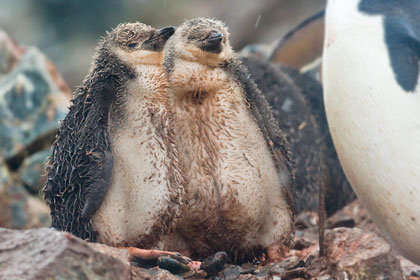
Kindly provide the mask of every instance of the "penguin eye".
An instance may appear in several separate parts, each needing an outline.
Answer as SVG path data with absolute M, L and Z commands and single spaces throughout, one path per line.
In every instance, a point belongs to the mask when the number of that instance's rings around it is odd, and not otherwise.
M 136 47 L 138 44 L 139 43 L 131 43 L 127 45 L 129 46 L 128 47 L 132 49 Z

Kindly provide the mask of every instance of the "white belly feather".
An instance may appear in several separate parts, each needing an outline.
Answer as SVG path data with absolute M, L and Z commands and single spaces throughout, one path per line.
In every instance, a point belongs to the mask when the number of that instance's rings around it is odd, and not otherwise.
M 420 264 L 420 90 L 419 85 L 414 93 L 407 93 L 397 84 L 392 71 L 384 40 L 382 17 L 378 16 L 368 16 L 357 13 L 357 1 L 333 0 L 328 3 L 326 22 L 327 27 L 324 52 L 323 67 L 324 98 L 328 120 L 335 146 L 347 177 L 357 194 L 386 235 L 389 241 L 405 255 Z
M 176 121 L 177 141 L 187 180 L 186 192 L 189 208 L 185 214 L 187 218 L 197 224 L 201 223 L 214 232 L 217 239 L 217 233 L 229 234 L 230 239 L 244 240 L 243 247 L 260 245 L 265 246 L 287 239 L 292 229 L 291 214 L 281 189 L 288 184 L 288 171 L 284 169 L 284 174 L 278 174 L 270 152 L 256 121 L 252 116 L 242 90 L 236 81 L 226 75 L 222 70 L 180 60 L 171 76 L 171 88 L 174 100 L 174 110 Z M 193 94 L 200 88 L 202 96 L 194 100 Z M 186 226 L 193 227 L 186 220 Z
M 141 238 L 151 233 L 153 226 L 162 224 L 161 215 L 167 211 L 168 206 L 173 207 L 173 197 L 175 192 L 181 192 L 181 182 L 176 186 L 180 189 L 171 189 L 168 177 L 168 167 L 174 164 L 168 156 L 168 150 L 161 136 L 157 134 L 150 109 L 154 109 L 153 114 L 167 116 L 164 104 L 159 104 L 155 97 L 160 86 L 155 84 L 144 84 L 145 80 L 156 81 L 156 75 L 161 75 L 162 70 L 145 71 L 146 67 L 138 68 L 140 78 L 128 87 L 124 108 L 124 120 L 115 122 L 117 127 L 112 129 L 111 137 L 112 149 L 114 160 L 112 179 L 106 198 L 98 211 L 93 218 L 93 223 L 101 241 L 109 244 L 134 246 L 139 244 Z

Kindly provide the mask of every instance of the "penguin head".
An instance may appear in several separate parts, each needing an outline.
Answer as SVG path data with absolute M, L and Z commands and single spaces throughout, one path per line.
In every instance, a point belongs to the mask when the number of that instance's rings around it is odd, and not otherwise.
M 110 49 L 123 61 L 130 65 L 145 64 L 162 64 L 163 49 L 167 40 L 175 33 L 175 27 L 166 27 L 161 29 L 157 29 L 142 23 L 137 22 L 135 23 L 128 23 L 120 24 L 109 33 L 107 35 Z
M 211 66 L 218 66 L 230 60 L 233 56 L 233 51 L 229 41 L 229 33 L 223 22 L 217 20 L 204 18 L 196 18 L 185 21 L 177 30 L 171 41 L 169 48 L 173 49 L 169 52 L 174 56 L 179 58 L 197 62 Z

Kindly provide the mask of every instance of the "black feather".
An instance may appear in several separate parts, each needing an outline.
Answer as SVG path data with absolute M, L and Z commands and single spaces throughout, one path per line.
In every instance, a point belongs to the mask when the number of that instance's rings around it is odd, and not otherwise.
M 52 154 L 49 160 L 47 170 L 48 176 L 46 184 L 43 190 L 44 198 L 51 209 L 52 225 L 56 229 L 70 232 L 81 238 L 96 241 L 96 236 L 89 218 L 95 213 L 100 206 L 106 194 L 109 185 L 113 162 L 111 146 L 108 131 L 108 119 L 113 106 L 127 80 L 135 78 L 134 72 L 128 67 L 123 64 L 113 55 L 105 38 L 99 44 L 92 68 L 80 87 L 76 91 L 67 115 L 61 124 L 55 141 L 52 147 Z

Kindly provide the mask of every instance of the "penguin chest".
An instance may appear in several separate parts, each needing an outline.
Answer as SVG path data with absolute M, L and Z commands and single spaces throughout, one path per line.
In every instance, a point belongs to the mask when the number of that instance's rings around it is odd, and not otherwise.
M 277 223 L 284 227 L 278 229 L 276 237 L 274 233 L 271 241 L 282 236 L 291 223 L 288 207 L 283 197 L 281 189 L 287 182 L 288 177 L 285 172 L 284 177 L 278 174 L 269 150 L 257 123 L 251 115 L 243 94 L 237 85 L 222 88 L 217 91 L 201 92 L 194 96 L 185 95 L 183 100 L 178 100 L 175 113 L 176 121 L 177 141 L 185 175 L 187 180 L 186 193 L 186 198 L 188 202 L 181 227 L 184 235 L 201 244 L 206 240 L 211 244 L 217 244 L 218 249 L 230 246 L 246 247 L 261 244 L 260 239 L 263 233 L 267 231 L 267 224 L 271 229 L 276 227 Z
M 393 70 L 384 40 L 385 36 L 382 19 L 378 17 L 371 17 L 355 12 L 351 13 L 352 17 L 340 15 L 339 11 L 350 11 L 340 6 L 331 5 L 327 14 L 327 34 L 324 53 L 323 65 L 326 111 L 331 132 L 339 158 L 347 177 L 358 195 L 390 241 L 408 257 L 416 261 L 420 260 L 419 230 L 420 226 L 420 195 L 418 186 L 420 179 L 420 121 L 418 114 L 420 107 L 420 85 L 412 92 L 405 91 L 398 81 Z M 370 42 L 359 49 L 366 42 Z
M 123 120 L 114 121 L 110 130 L 114 161 L 111 184 L 103 204 L 93 218 L 94 227 L 99 232 L 100 240 L 105 243 L 116 245 L 151 247 L 158 241 L 167 228 L 178 210 L 182 183 L 179 172 L 176 168 L 176 158 L 174 144 L 170 137 L 168 118 L 165 109 L 154 101 L 141 96 L 138 91 L 133 89 L 127 96 L 123 109 Z

